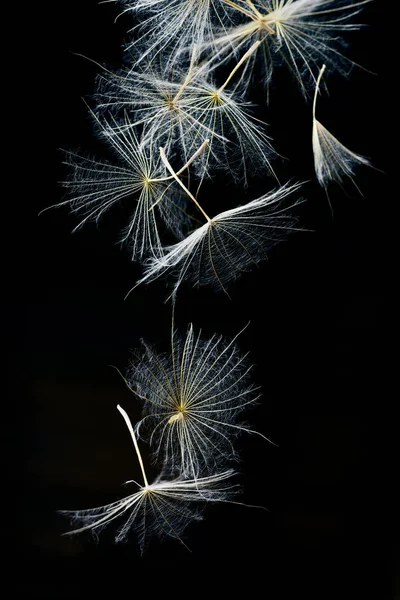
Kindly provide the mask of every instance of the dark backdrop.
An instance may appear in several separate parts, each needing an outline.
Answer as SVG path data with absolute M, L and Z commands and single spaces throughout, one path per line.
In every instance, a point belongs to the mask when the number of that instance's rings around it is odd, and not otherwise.
M 123 495 L 122 481 L 139 476 L 135 456 L 124 424 L 115 407 L 120 402 L 136 420 L 140 407 L 110 364 L 124 370 L 141 337 L 167 351 L 172 317 L 164 280 L 137 288 L 124 302 L 124 297 L 141 272 L 116 242 L 128 209 L 114 210 L 96 227 L 93 223 L 71 236 L 76 221 L 65 208 L 38 214 L 40 210 L 63 199 L 59 181 L 65 177 L 60 148 L 101 153 L 81 98 L 90 99 L 98 67 L 73 53 L 82 54 L 116 70 L 122 62 L 120 45 L 130 20 L 113 21 L 119 10 L 112 4 L 98 5 L 95 0 L 71 0 L 67 5 L 43 8 L 25 20 L 32 42 L 20 52 L 21 86 L 23 134 L 19 134 L 29 168 L 17 172 L 15 184 L 28 187 L 25 193 L 13 198 L 16 218 L 7 226 L 9 265 L 12 261 L 12 331 L 10 403 L 14 417 L 4 427 L 13 444 L 10 486 L 16 515 L 6 523 L 19 569 L 17 588 L 32 597 L 74 597 L 87 592 L 89 598 L 108 584 L 113 598 L 123 591 L 135 594 L 161 584 L 165 593 L 193 594 L 203 587 L 211 596 L 217 579 L 229 594 L 245 583 L 248 593 L 285 598 L 316 593 L 322 598 L 394 598 L 394 523 L 393 396 L 388 385 L 392 325 L 387 317 L 392 278 L 390 235 L 394 198 L 390 193 L 389 142 L 391 131 L 389 68 L 382 19 L 384 2 L 373 2 L 360 16 L 369 27 L 351 36 L 350 57 L 378 75 L 355 69 L 349 80 L 331 75 L 328 95 L 320 97 L 319 118 L 347 147 L 370 158 L 379 171 L 362 168 L 357 181 L 364 198 L 348 185 L 347 193 L 332 187 L 333 219 L 323 192 L 313 181 L 310 107 L 284 69 L 274 77 L 269 106 L 259 109 L 279 152 L 290 160 L 278 165 L 280 179 L 310 180 L 303 189 L 307 202 L 299 208 L 300 223 L 312 231 L 295 234 L 272 251 L 269 259 L 230 288 L 231 299 L 209 289 L 194 290 L 184 284 L 178 296 L 176 324 L 184 330 L 190 321 L 209 335 L 215 331 L 231 337 L 250 321 L 239 341 L 243 351 L 250 350 L 254 368 L 253 379 L 263 387 L 261 402 L 246 418 L 280 447 L 275 447 L 254 436 L 242 436 L 238 446 L 242 459 L 237 480 L 243 486 L 242 502 L 268 507 L 269 512 L 232 505 L 213 506 L 206 512 L 204 521 L 189 528 L 185 539 L 192 553 L 173 540 L 160 545 L 155 541 L 141 559 L 134 537 L 125 545 L 114 546 L 110 531 L 97 544 L 87 538 L 60 537 L 69 525 L 55 513 L 58 509 L 88 508 L 110 502 Z M 246 192 L 220 178 L 203 194 L 209 206 L 218 204 L 221 197 L 232 206 L 249 200 L 270 189 L 274 182 L 256 179 Z

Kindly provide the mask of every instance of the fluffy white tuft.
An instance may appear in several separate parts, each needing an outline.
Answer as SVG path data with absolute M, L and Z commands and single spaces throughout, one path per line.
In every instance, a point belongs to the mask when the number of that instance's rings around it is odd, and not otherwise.
M 370 0 L 356 1 L 338 0 L 248 0 L 236 4 L 248 13 L 244 17 L 244 22 L 228 29 L 224 28 L 218 35 L 214 33 L 210 39 L 210 55 L 218 49 L 216 60 L 223 56 L 228 59 L 246 49 L 257 40 L 261 42 L 260 47 L 245 67 L 241 79 L 247 87 L 250 83 L 257 56 L 263 67 L 265 83 L 270 81 L 274 67 L 280 64 L 286 64 L 294 74 L 305 95 L 310 82 L 315 82 L 315 71 L 318 64 L 325 62 L 331 70 L 337 70 L 346 75 L 355 64 L 341 52 L 342 48 L 345 44 L 342 34 L 349 31 L 358 29 L 362 26 L 351 21 Z
M 137 353 L 131 364 L 126 381 L 128 386 L 143 402 L 143 419 L 138 425 L 138 430 L 149 442 L 154 451 L 154 460 L 163 460 L 173 474 L 177 472 L 189 477 L 197 477 L 205 472 L 212 472 L 236 457 L 232 442 L 241 431 L 251 431 L 247 425 L 239 420 L 243 411 L 255 403 L 259 397 L 259 388 L 250 382 L 251 365 L 246 354 L 241 353 L 236 343 L 238 335 L 230 342 L 215 334 L 210 338 L 205 338 L 190 325 L 185 336 L 172 332 L 171 353 L 159 354 L 144 343 L 144 354 Z
M 134 484 L 138 491 L 113 503 L 93 509 L 59 512 L 68 518 L 76 528 L 64 535 L 71 535 L 89 531 L 97 534 L 115 520 L 120 523 L 115 535 L 115 542 L 123 542 L 130 533 L 134 532 L 141 551 L 145 549 L 150 538 L 155 537 L 160 540 L 168 536 L 177 539 L 185 545 L 180 536 L 188 525 L 195 520 L 201 519 L 201 512 L 207 502 L 227 501 L 238 487 L 228 481 L 234 473 L 230 470 L 194 479 L 185 479 L 182 475 L 172 480 L 165 480 L 162 475 L 151 484 L 148 484 L 142 460 L 133 429 L 127 413 L 118 405 L 131 434 L 144 479 L 143 487 L 132 479 L 125 484 Z
M 226 0 L 137 0 L 119 0 L 124 7 L 124 12 L 130 12 L 134 14 L 139 22 L 131 31 L 132 41 L 127 43 L 127 50 L 131 55 L 135 54 L 135 60 L 136 64 L 150 57 L 152 61 L 162 55 L 168 58 L 168 65 L 172 67 L 177 65 L 188 48 L 195 45 L 199 46 L 207 39 L 211 42 L 215 27 L 224 28 L 237 22 L 238 15 Z
M 249 168 L 256 169 L 258 173 L 274 174 L 271 161 L 276 154 L 265 131 L 265 124 L 250 114 L 251 105 L 226 87 L 230 80 L 222 86 L 216 85 L 209 71 L 192 63 L 189 68 L 170 71 L 148 64 L 143 72 L 125 70 L 113 76 L 102 76 L 99 80 L 97 99 L 99 110 L 111 111 L 118 116 L 122 112 L 129 114 L 129 128 L 139 128 L 141 132 L 141 142 L 148 152 L 156 152 L 161 145 L 168 156 L 178 155 L 185 163 L 205 140 L 209 141 L 207 149 L 195 163 L 195 173 L 201 178 L 211 176 L 216 169 L 228 171 L 232 178 L 246 182 Z
M 178 289 L 183 280 L 190 280 L 195 287 L 210 284 L 226 292 L 226 287 L 244 272 L 266 258 L 268 250 L 286 237 L 289 232 L 295 230 L 296 219 L 289 210 L 302 200 L 297 200 L 289 207 L 284 204 L 287 196 L 299 189 L 301 184 L 287 184 L 278 189 L 246 204 L 223 212 L 210 219 L 203 225 L 181 241 L 164 249 L 159 258 L 151 258 L 145 262 L 146 271 L 143 278 L 138 281 L 136 285 L 153 280 L 170 271 L 175 277 L 175 282 L 171 296 L 175 296 Z
M 344 177 L 348 177 L 353 181 L 354 185 L 358 188 L 353 178 L 355 168 L 360 165 L 372 166 L 368 159 L 351 151 L 335 138 L 315 117 L 316 101 L 319 89 L 321 78 L 325 70 L 325 65 L 322 66 L 317 82 L 314 99 L 313 120 L 312 143 L 314 158 L 314 162 L 317 179 L 321 186 L 326 189 L 328 185 L 331 181 L 335 181 L 340 184 L 343 182 Z
M 179 238 L 182 237 L 182 229 L 192 221 L 186 212 L 187 198 L 171 176 L 166 176 L 165 168 L 160 159 L 159 152 L 153 153 L 137 139 L 135 132 L 126 116 L 121 124 L 112 117 L 109 122 L 95 117 L 102 136 L 110 146 L 117 160 L 112 163 L 87 158 L 71 152 L 66 153 L 66 163 L 70 168 L 70 178 L 63 183 L 67 190 L 67 199 L 56 206 L 70 205 L 72 212 L 84 216 L 74 230 L 80 229 L 89 220 L 99 221 L 103 214 L 122 201 L 133 204 L 131 216 L 120 240 L 130 246 L 133 260 L 142 259 L 148 255 L 159 256 L 162 246 L 160 239 L 158 218 Z

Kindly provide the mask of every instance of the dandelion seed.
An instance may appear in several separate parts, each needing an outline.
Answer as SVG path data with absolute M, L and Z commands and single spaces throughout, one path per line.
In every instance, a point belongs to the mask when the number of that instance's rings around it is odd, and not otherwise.
M 128 225 L 122 235 L 121 242 L 129 244 L 132 252 L 132 260 L 141 259 L 148 255 L 158 256 L 162 246 L 159 235 L 159 228 L 157 217 L 161 218 L 166 227 L 172 231 L 178 238 L 182 237 L 182 229 L 191 222 L 191 217 L 186 213 L 187 197 L 180 190 L 172 176 L 166 176 L 164 167 L 158 154 L 154 157 L 139 141 L 126 115 L 121 128 L 113 117 L 110 123 L 102 121 L 92 114 L 119 161 L 113 164 L 88 158 L 69 152 L 65 163 L 71 168 L 72 176 L 64 184 L 68 191 L 68 199 L 54 206 L 70 205 L 73 213 L 85 215 L 74 230 L 74 232 L 90 220 L 98 221 L 110 208 L 124 200 L 135 200 L 135 206 Z M 182 173 L 203 152 L 208 142 L 205 140 L 178 172 Z
M 316 105 L 320 82 L 326 67 L 324 64 L 320 71 L 317 81 L 314 98 L 313 109 L 313 121 L 312 142 L 314 157 L 314 162 L 317 179 L 320 185 L 327 191 L 327 187 L 330 181 L 335 181 L 341 185 L 344 177 L 349 177 L 358 190 L 360 191 L 353 177 L 355 168 L 360 165 L 372 166 L 366 158 L 351 151 L 338 141 L 316 118 Z
M 215 61 L 225 56 L 225 60 L 229 59 L 258 40 L 261 44 L 257 52 L 264 70 L 264 78 L 266 85 L 270 81 L 274 67 L 282 63 L 288 66 L 298 81 L 302 91 L 306 94 L 309 81 L 316 82 L 313 74 L 316 66 L 324 61 L 331 70 L 337 70 L 346 75 L 355 63 L 348 58 L 338 49 L 344 45 L 344 41 L 339 34 L 358 29 L 362 26 L 351 21 L 370 0 L 347 2 L 338 2 L 334 0 L 254 0 L 240 3 L 243 15 L 245 4 L 247 13 L 243 24 L 223 30 L 218 36 L 214 33 L 210 39 L 211 56 L 215 54 Z M 256 59 L 256 53 L 245 67 L 241 77 L 242 84 L 248 86 L 251 81 Z
M 73 511 L 59 511 L 70 519 L 72 523 L 79 527 L 63 535 L 72 535 L 87 531 L 98 533 L 116 519 L 121 519 L 115 538 L 116 542 L 123 542 L 132 531 L 135 535 L 142 553 L 151 537 L 162 539 L 168 537 L 177 539 L 186 546 L 180 536 L 188 525 L 195 520 L 201 520 L 201 508 L 208 502 L 225 502 L 235 491 L 237 486 L 228 482 L 234 472 L 230 470 L 196 479 L 185 479 L 181 476 L 170 481 L 164 480 L 161 476 L 149 484 L 134 431 L 127 413 L 118 404 L 117 408 L 123 417 L 130 432 L 140 466 L 144 483 L 143 487 L 132 479 L 126 483 L 138 486 L 137 492 L 113 503 L 93 509 Z
M 138 432 L 146 437 L 154 451 L 154 460 L 163 460 L 173 473 L 178 472 L 190 477 L 196 477 L 205 472 L 210 472 L 236 457 L 233 441 L 242 432 L 256 433 L 239 419 L 244 410 L 254 405 L 260 397 L 259 387 L 250 382 L 251 365 L 248 360 L 248 354 L 242 354 L 235 342 L 242 331 L 229 342 L 215 334 L 209 339 L 203 337 L 200 331 L 196 334 L 191 323 L 185 336 L 180 335 L 172 329 L 170 353 L 163 354 L 157 353 L 144 342 L 144 354 L 137 353 L 129 368 L 126 381 L 127 385 L 143 402 L 143 418 L 137 426 Z
M 299 189 L 301 184 L 287 184 L 278 189 L 246 204 L 223 212 L 211 218 L 206 215 L 206 223 L 194 231 L 181 241 L 164 249 L 160 258 L 149 259 L 145 263 L 145 274 L 134 287 L 142 283 L 152 281 L 167 272 L 172 273 L 175 278 L 175 283 L 170 297 L 175 297 L 178 289 L 183 280 L 191 281 L 194 286 L 213 285 L 227 293 L 227 286 L 250 268 L 267 258 L 267 252 L 276 244 L 286 238 L 288 233 L 295 230 L 296 219 L 289 210 L 302 201 L 297 199 L 291 206 L 285 206 L 286 197 Z M 192 200 L 199 206 L 197 200 L 191 195 Z
M 124 12 L 131 12 L 137 14 L 141 22 L 131 30 L 133 41 L 127 43 L 127 49 L 130 53 L 139 52 L 136 64 L 151 56 L 152 60 L 159 55 L 168 56 L 168 67 L 175 67 L 180 61 L 182 53 L 189 47 L 202 44 L 205 39 L 211 40 L 215 25 L 221 28 L 235 24 L 238 15 L 227 2 L 219 0 L 139 0 L 135 2 L 131 0 L 119 0 L 121 4 L 125 6 Z
M 186 71 L 175 69 L 171 72 L 164 69 L 156 70 L 154 65 L 148 64 L 143 73 L 125 70 L 120 75 L 100 77 L 97 97 L 99 110 L 110 110 L 117 114 L 121 111 L 128 111 L 131 128 L 142 128 L 141 142 L 151 151 L 162 145 L 169 157 L 179 153 L 185 163 L 206 138 L 209 142 L 207 149 L 195 164 L 196 174 L 201 178 L 208 177 L 216 169 L 227 170 L 235 180 L 247 181 L 247 171 L 249 167 L 256 168 L 259 173 L 274 174 L 271 161 L 276 153 L 265 131 L 265 124 L 249 113 L 250 103 L 241 99 L 228 89 L 237 72 L 252 56 L 260 43 L 256 41 L 241 58 L 222 85 L 216 85 L 207 68 L 196 66 L 194 53 L 189 67 Z

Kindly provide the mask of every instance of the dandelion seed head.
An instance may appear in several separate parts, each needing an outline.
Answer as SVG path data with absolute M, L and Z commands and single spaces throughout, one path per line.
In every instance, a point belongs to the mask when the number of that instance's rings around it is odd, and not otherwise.
M 295 230 L 296 218 L 292 210 L 301 200 L 294 200 L 292 204 L 287 203 L 288 196 L 299 189 L 300 184 L 286 185 L 247 204 L 223 212 L 212 218 L 181 241 L 171 246 L 166 247 L 160 259 L 149 259 L 145 264 L 145 274 L 136 285 L 154 280 L 164 274 L 170 274 L 174 281 L 173 290 L 170 296 L 175 296 L 182 281 L 189 281 L 196 287 L 207 285 L 226 292 L 231 283 L 260 262 L 267 259 L 269 250 L 278 243 L 285 239 L 290 232 Z
M 99 82 L 97 97 L 99 110 L 113 112 L 117 117 L 124 113 L 129 114 L 129 127 L 141 130 L 141 143 L 150 153 L 162 146 L 167 155 L 186 162 L 205 140 L 209 140 L 208 149 L 195 161 L 192 172 L 200 178 L 211 177 L 215 170 L 225 170 L 236 180 L 247 182 L 247 171 L 251 167 L 262 173 L 274 175 L 271 163 L 276 154 L 266 133 L 266 125 L 251 115 L 251 105 L 227 89 L 218 87 L 207 70 L 193 64 L 189 67 L 170 70 L 148 64 L 144 72 L 124 70 L 120 75 L 102 76 Z
M 112 116 L 107 120 L 92 114 L 100 131 L 101 138 L 106 142 L 114 156 L 114 162 L 89 158 L 67 151 L 65 163 L 69 168 L 69 178 L 63 184 L 67 191 L 67 199 L 55 206 L 69 205 L 72 212 L 83 217 L 75 228 L 77 230 L 89 221 L 99 221 L 105 213 L 122 202 L 132 206 L 131 216 L 121 235 L 121 242 L 130 248 L 133 260 L 140 260 L 149 255 L 158 256 L 162 247 L 159 233 L 160 223 L 172 232 L 178 239 L 183 237 L 183 231 L 192 221 L 186 210 L 188 199 L 174 180 L 166 174 L 165 168 L 158 153 L 153 154 L 147 146 L 140 142 L 126 114 L 120 121 Z
M 137 1 L 129 0 L 119 0 L 121 5 L 125 6 L 124 12 L 130 12 L 137 13 L 140 18 L 140 24 L 131 30 L 131 39 L 126 46 L 131 55 L 134 50 L 137 54 L 136 64 L 140 64 L 144 60 L 155 61 L 161 55 L 167 58 L 169 68 L 175 67 L 180 63 L 182 55 L 186 53 L 188 47 L 198 46 L 202 44 L 205 39 L 211 40 L 215 26 L 223 27 L 236 23 L 240 14 L 225 2 L 221 0 L 141 0 Z
M 143 486 L 133 481 L 127 481 L 126 484 L 133 484 L 139 489 L 135 493 L 107 505 L 92 509 L 69 511 L 60 511 L 76 528 L 64 535 L 73 535 L 89 531 L 96 535 L 116 520 L 118 524 L 115 535 L 115 542 L 122 542 L 132 533 L 135 537 L 143 554 L 151 538 L 155 537 L 160 541 L 166 538 L 175 538 L 185 545 L 181 536 L 188 525 L 194 521 L 202 519 L 202 512 L 207 502 L 227 502 L 237 490 L 237 485 L 230 482 L 234 472 L 230 469 L 198 478 L 185 478 L 182 474 L 172 479 L 163 471 L 153 483 L 148 483 L 144 466 L 135 434 L 127 413 L 118 405 L 118 409 L 123 416 L 130 432 L 142 471 L 144 482 Z
M 248 10 L 245 22 L 222 30 L 217 34 L 213 33 L 209 41 L 211 53 L 218 49 L 217 60 L 224 56 L 227 61 L 247 48 L 257 39 L 262 43 L 253 60 L 245 65 L 241 78 L 242 84 L 248 88 L 257 72 L 256 64 L 262 63 L 265 84 L 269 83 L 275 67 L 284 64 L 288 66 L 297 80 L 304 96 L 315 82 L 315 73 L 319 65 L 323 62 L 327 64 L 331 70 L 336 70 L 346 76 L 355 64 L 342 52 L 347 43 L 343 36 L 346 32 L 358 29 L 362 26 L 352 20 L 370 0 L 339 1 L 335 0 L 254 0 Z M 207 40 L 202 46 L 207 49 Z
M 251 382 L 251 365 L 246 354 L 242 353 L 235 342 L 237 337 L 229 341 L 215 335 L 208 339 L 190 325 L 185 336 L 173 331 L 170 353 L 159 353 L 144 343 L 144 351 L 135 353 L 126 377 L 127 385 L 142 400 L 143 418 L 138 425 L 138 432 L 153 448 L 155 461 L 163 460 L 164 464 L 169 466 L 171 473 L 183 473 L 187 477 L 198 477 L 206 472 L 218 470 L 221 465 L 236 458 L 236 454 L 232 442 L 242 431 L 249 431 L 249 427 L 240 419 L 243 411 L 256 403 L 259 397 L 259 388 Z

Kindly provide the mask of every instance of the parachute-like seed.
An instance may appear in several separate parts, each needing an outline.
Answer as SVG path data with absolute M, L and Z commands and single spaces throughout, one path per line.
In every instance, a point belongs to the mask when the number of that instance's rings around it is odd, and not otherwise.
M 133 428 L 126 412 L 118 404 L 117 408 L 124 418 L 131 435 L 144 480 L 143 486 L 132 479 L 125 484 L 133 484 L 139 488 L 137 492 L 113 503 L 93 509 L 72 511 L 58 511 L 71 521 L 77 528 L 63 535 L 71 535 L 90 530 L 97 534 L 116 519 L 121 519 L 115 537 L 115 542 L 122 542 L 133 531 L 143 553 L 150 538 L 155 537 L 160 540 L 166 537 L 176 538 L 187 547 L 180 537 L 187 526 L 195 520 L 201 520 L 201 510 L 207 502 L 226 502 L 237 490 L 237 485 L 228 482 L 235 472 L 230 470 L 200 478 L 185 479 L 182 475 L 172 480 L 163 480 L 162 475 L 151 484 L 148 482 L 142 459 Z
M 136 354 L 130 366 L 126 380 L 127 385 L 143 402 L 143 419 L 137 425 L 138 433 L 146 438 L 154 450 L 155 461 L 162 459 L 172 473 L 181 473 L 188 477 L 198 477 L 205 472 L 212 472 L 236 458 L 233 440 L 243 431 L 254 433 L 245 423 L 239 420 L 244 410 L 255 404 L 260 397 L 259 386 L 255 386 L 250 379 L 251 365 L 248 360 L 248 354 L 242 354 L 236 343 L 239 333 L 230 342 L 215 334 L 208 339 L 202 336 L 201 330 L 196 334 L 191 323 L 185 336 L 179 335 L 172 326 L 171 353 L 160 354 L 143 342 L 144 352 Z
M 360 165 L 372 166 L 368 159 L 349 150 L 330 133 L 316 118 L 316 103 L 321 79 L 326 67 L 324 64 L 320 71 L 315 91 L 313 109 L 313 121 L 312 142 L 314 157 L 314 162 L 317 179 L 320 184 L 326 191 L 328 184 L 332 181 L 342 184 L 344 177 L 349 177 L 359 191 L 360 191 L 353 177 L 355 168 Z
M 285 238 L 289 232 L 295 230 L 296 217 L 289 211 L 303 200 L 298 200 L 288 207 L 284 202 L 288 195 L 298 190 L 301 184 L 287 184 L 278 189 L 246 204 L 223 212 L 212 218 L 207 217 L 206 223 L 194 231 L 183 240 L 164 249 L 159 258 L 150 258 L 145 263 L 145 274 L 134 287 L 142 283 L 154 280 L 169 271 L 176 278 L 171 297 L 175 296 L 179 287 L 183 280 L 191 281 L 195 287 L 210 284 L 226 292 L 227 286 L 250 268 L 266 258 L 268 250 Z
M 118 159 L 114 164 L 103 161 L 99 161 L 68 152 L 66 162 L 71 170 L 70 180 L 63 182 L 68 191 L 68 199 L 54 206 L 70 205 L 71 211 L 84 216 L 74 230 L 80 229 L 88 220 L 98 221 L 107 210 L 123 201 L 133 201 L 134 206 L 128 225 L 123 232 L 121 242 L 130 244 L 133 260 L 142 259 L 149 255 L 158 256 L 162 248 L 157 217 L 179 238 L 183 237 L 182 229 L 191 223 L 191 217 L 186 213 L 187 195 L 183 193 L 172 176 L 167 176 L 158 152 L 154 154 L 137 139 L 135 132 L 125 114 L 122 126 L 112 117 L 110 123 L 95 117 L 102 134 Z M 181 173 L 203 152 L 208 142 L 205 140 L 178 172 Z
M 276 154 L 265 131 L 265 124 L 250 114 L 251 103 L 243 100 L 227 88 L 236 73 L 252 56 L 260 43 L 256 42 L 242 57 L 222 85 L 216 85 L 208 68 L 196 66 L 193 54 L 190 68 L 169 70 L 157 68 L 149 62 L 143 72 L 125 70 L 118 74 L 100 77 L 97 96 L 99 110 L 110 110 L 117 114 L 125 110 L 129 116 L 129 128 L 142 128 L 141 141 L 150 153 L 162 145 L 169 157 L 178 152 L 185 163 L 204 141 L 210 140 L 207 148 L 195 165 L 195 173 L 201 178 L 210 176 L 215 169 L 227 170 L 233 178 L 247 183 L 247 172 L 249 167 L 256 169 L 258 173 L 274 174 L 271 164 L 272 157 Z
M 257 40 L 262 43 L 252 58 L 246 65 L 241 76 L 242 83 L 246 86 L 250 84 L 255 63 L 258 57 L 264 70 L 264 78 L 266 85 L 270 81 L 275 65 L 286 64 L 294 74 L 303 93 L 306 94 L 310 83 L 315 83 L 315 68 L 324 61 L 331 70 L 336 70 L 346 75 L 355 64 L 340 51 L 346 42 L 340 35 L 348 31 L 360 29 L 361 25 L 350 21 L 370 0 L 355 1 L 341 0 L 248 0 L 236 3 L 242 7 L 246 6 L 250 14 L 244 17 L 245 22 L 237 26 L 222 30 L 220 34 L 213 34 L 210 38 L 210 54 L 215 56 L 215 60 L 228 59 L 237 55 Z M 202 48 L 208 48 L 206 42 Z
M 201 45 L 205 39 L 212 40 L 215 27 L 223 28 L 236 24 L 241 14 L 232 9 L 231 3 L 224 0 L 118 0 L 124 7 L 124 12 L 132 12 L 139 20 L 139 24 L 131 29 L 132 41 L 127 43 L 127 50 L 131 55 L 138 54 L 135 59 L 136 64 L 149 57 L 153 60 L 161 54 L 168 57 L 168 63 L 171 68 L 180 63 L 182 53 L 194 45 Z

